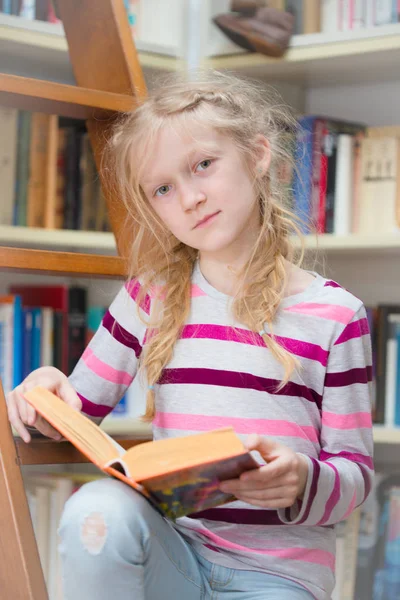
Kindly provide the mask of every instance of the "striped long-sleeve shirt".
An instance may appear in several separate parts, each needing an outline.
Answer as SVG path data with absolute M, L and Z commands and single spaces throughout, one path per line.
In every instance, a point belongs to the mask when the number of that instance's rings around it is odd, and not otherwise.
M 196 267 L 192 280 L 192 295 L 190 315 L 176 344 L 173 356 L 156 387 L 156 415 L 153 425 L 154 439 L 186 435 L 231 425 L 243 440 L 250 432 L 269 436 L 307 457 L 309 472 L 303 499 L 290 507 L 277 510 L 268 510 L 238 501 L 177 520 L 176 527 L 195 549 L 210 561 L 232 568 L 258 570 L 279 575 L 300 583 L 319 600 L 329 599 L 334 585 L 335 549 L 335 524 L 344 519 L 364 501 L 369 492 L 373 475 L 373 446 L 370 407 L 371 355 L 370 339 L 365 309 L 361 301 L 335 283 L 317 274 L 305 291 L 283 298 L 274 326 L 276 339 L 298 358 L 301 366 L 280 391 L 275 391 L 283 376 L 283 367 L 271 354 L 260 335 L 235 322 L 230 311 L 230 298 L 213 288 Z M 70 378 L 83 403 L 83 411 L 98 422 L 111 411 L 135 377 L 138 361 L 146 335 L 146 327 L 138 317 L 136 300 L 140 284 L 132 280 L 121 289 Z M 151 297 L 146 297 L 139 309 L 148 315 L 152 305 Z

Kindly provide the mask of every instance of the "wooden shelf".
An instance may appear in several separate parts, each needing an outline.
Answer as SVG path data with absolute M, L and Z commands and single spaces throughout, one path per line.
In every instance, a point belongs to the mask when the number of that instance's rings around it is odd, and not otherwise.
M 0 73 L 0 104 L 27 110 L 42 112 L 55 113 L 65 116 L 84 119 L 91 118 L 104 118 L 115 112 L 123 112 L 131 110 L 135 104 L 132 96 L 81 88 L 64 84 Z
M 4 271 L 19 271 L 29 273 L 39 273 L 65 275 L 72 275 L 82 277 L 119 278 L 123 278 L 126 272 L 124 260 L 119 257 L 61 252 L 53 252 L 49 251 L 0 247 L 0 268 Z

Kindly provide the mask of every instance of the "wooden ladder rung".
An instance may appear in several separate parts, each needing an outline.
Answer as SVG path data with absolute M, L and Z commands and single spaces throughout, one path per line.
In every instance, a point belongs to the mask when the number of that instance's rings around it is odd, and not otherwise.
M 34 465 L 57 464 L 82 463 L 91 462 L 69 442 L 65 441 L 60 442 L 56 442 L 40 435 L 37 439 L 33 438 L 29 444 L 25 443 L 21 438 L 15 436 L 15 442 L 17 454 L 17 459 L 20 465 Z M 142 437 L 125 435 L 127 436 L 111 436 L 125 449 L 144 442 L 151 441 L 152 437 Z
M 133 109 L 135 105 L 135 100 L 134 96 L 79 87 L 47 81 L 0 73 L 0 105 L 8 106 L 23 110 L 48 113 L 69 117 L 85 119 L 96 118 L 101 119 L 118 112 L 127 112 Z
M 6 271 L 16 271 L 36 273 L 79 276 L 86 277 L 113 278 L 117 279 L 126 277 L 126 263 L 124 259 L 118 256 L 94 255 L 90 254 L 67 252 L 56 252 L 40 250 L 15 248 L 4 247 L 0 247 L 0 269 Z

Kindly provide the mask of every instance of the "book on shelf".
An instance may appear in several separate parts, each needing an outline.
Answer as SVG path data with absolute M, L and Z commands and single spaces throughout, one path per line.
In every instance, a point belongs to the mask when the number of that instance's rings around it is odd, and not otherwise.
M 95 231 L 111 231 L 106 209 L 106 202 L 101 190 L 100 180 L 85 123 L 76 119 L 59 117 L 53 114 L 47 114 L 0 107 L 0 184 L 3 200 L 0 212 L 0 223 L 4 225 L 29 226 L 35 228 Z
M 80 412 L 75 410 L 49 391 L 39 386 L 23 394 L 25 399 L 68 440 L 102 471 L 125 482 L 144 496 L 162 514 L 173 519 L 229 502 L 235 499 L 232 495 L 223 492 L 218 488 L 221 481 L 239 477 L 242 472 L 258 468 L 258 464 L 231 427 L 194 435 L 146 442 L 125 450 L 119 444 L 92 421 Z

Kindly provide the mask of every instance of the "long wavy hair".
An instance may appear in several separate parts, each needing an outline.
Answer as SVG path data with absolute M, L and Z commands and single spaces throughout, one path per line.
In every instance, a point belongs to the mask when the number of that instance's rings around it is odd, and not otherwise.
M 198 251 L 182 243 L 171 234 L 153 211 L 140 185 L 145 166 L 160 132 L 165 125 L 188 128 L 199 124 L 230 138 L 240 152 L 254 182 L 254 192 L 259 200 L 260 228 L 248 260 L 238 275 L 238 288 L 232 303 L 233 317 L 254 332 L 266 330 L 263 339 L 270 352 L 284 366 L 284 376 L 278 389 L 284 386 L 299 363 L 276 339 L 273 332 L 274 320 L 287 284 L 287 271 L 285 261 L 301 265 L 304 252 L 304 244 L 297 219 L 287 206 L 288 186 L 281 174 L 293 167 L 290 141 L 296 128 L 296 121 L 278 95 L 264 85 L 227 74 L 207 70 L 190 77 L 174 74 L 167 77 L 130 113 L 123 115 L 115 125 L 109 144 L 107 166 L 117 193 L 127 208 L 126 232 L 130 236 L 129 277 L 139 279 L 141 286 L 138 307 L 148 293 L 152 297 L 154 306 L 146 323 L 147 329 L 146 341 L 140 360 L 140 369 L 144 371 L 148 385 L 146 410 L 143 420 L 150 421 L 155 417 L 155 397 L 154 388 L 173 355 L 174 346 L 189 314 L 191 298 L 191 278 Z M 271 151 L 271 163 L 268 172 L 261 178 L 255 173 L 256 155 L 255 139 L 261 134 L 268 140 Z M 293 233 L 301 238 L 301 244 L 292 244 Z M 155 295 L 154 289 L 163 290 Z

